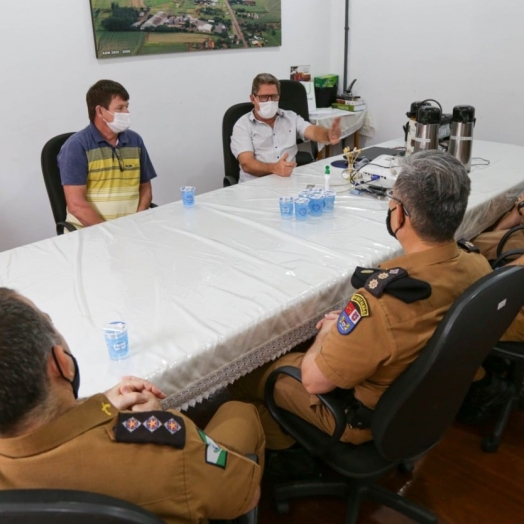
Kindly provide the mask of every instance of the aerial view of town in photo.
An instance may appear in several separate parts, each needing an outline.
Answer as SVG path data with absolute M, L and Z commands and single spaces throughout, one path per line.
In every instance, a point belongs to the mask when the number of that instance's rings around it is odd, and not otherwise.
M 104 58 L 165 53 L 281 46 L 281 0 L 90 0 L 97 58 Z

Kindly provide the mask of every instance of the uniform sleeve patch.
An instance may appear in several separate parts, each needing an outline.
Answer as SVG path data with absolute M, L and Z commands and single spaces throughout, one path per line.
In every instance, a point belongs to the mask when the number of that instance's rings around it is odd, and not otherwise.
M 346 335 L 352 332 L 363 317 L 369 316 L 370 314 L 369 304 L 363 295 L 357 293 L 352 296 L 350 301 L 341 313 L 337 322 L 337 328 L 340 334 Z
M 198 429 L 199 436 L 206 445 L 205 450 L 205 462 L 212 465 L 225 469 L 227 464 L 228 452 L 220 447 L 208 436 L 202 431 Z
M 136 443 L 149 443 L 163 445 L 169 445 L 179 449 L 183 449 L 185 445 L 186 433 L 185 424 L 183 419 L 167 411 L 152 411 L 150 412 L 135 412 L 131 413 L 125 412 L 119 413 L 115 430 L 115 438 L 117 442 Z

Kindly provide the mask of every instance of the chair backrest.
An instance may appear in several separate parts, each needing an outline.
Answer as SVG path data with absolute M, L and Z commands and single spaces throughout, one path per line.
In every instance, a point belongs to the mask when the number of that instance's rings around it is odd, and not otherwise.
M 95 522 L 99 524 L 163 524 L 162 520 L 155 515 L 135 505 L 113 497 L 99 494 L 72 490 L 21 489 L 0 491 L 0 523 L 5 524 L 91 524 Z
M 56 223 L 65 221 L 66 215 L 66 200 L 61 182 L 60 173 L 57 162 L 57 156 L 62 146 L 69 137 L 75 133 L 69 132 L 51 138 L 44 146 L 41 153 L 41 166 L 45 184 L 52 210 L 55 222 Z
M 223 186 L 226 187 L 238 183 L 240 166 L 238 161 L 231 151 L 231 137 L 234 126 L 238 119 L 252 110 L 254 106 L 249 102 L 235 104 L 229 108 L 224 115 L 222 123 L 222 132 L 223 152 L 225 176 L 223 182 Z
M 387 390 L 377 404 L 372 424 L 372 431 L 376 447 L 386 459 L 395 460 L 415 457 L 425 452 L 438 441 L 452 422 L 469 387 L 476 371 L 515 317 L 523 304 L 524 267 L 512 266 L 495 271 L 476 282 L 461 295 L 446 314 L 428 343 L 414 362 Z
M 300 82 L 292 80 L 279 80 L 281 85 L 281 93 L 279 105 L 280 108 L 286 110 L 291 110 L 298 114 L 305 120 L 309 122 L 309 112 L 306 89 Z M 311 150 L 313 158 L 317 158 L 318 152 L 318 148 L 316 142 L 311 142 Z

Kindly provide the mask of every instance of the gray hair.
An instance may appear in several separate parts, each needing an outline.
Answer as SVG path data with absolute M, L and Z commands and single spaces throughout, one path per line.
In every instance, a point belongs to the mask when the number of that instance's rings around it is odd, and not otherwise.
M 403 159 L 395 186 L 396 196 L 401 200 L 409 214 L 412 226 L 415 231 L 423 240 L 433 242 L 441 242 L 453 240 L 454 235 L 463 219 L 466 210 L 470 188 L 470 180 L 465 168 L 458 160 L 447 153 L 435 150 L 429 150 L 416 153 Z
M 10 431 L 33 409 L 46 401 L 49 389 L 49 380 L 47 372 L 48 359 L 53 347 L 59 343 L 60 338 L 52 324 L 43 313 L 22 300 L 20 295 L 11 289 L 0 287 L 0 434 Z
M 281 90 L 280 81 L 274 76 L 268 73 L 261 73 L 256 76 L 253 81 L 252 86 L 252 94 L 257 95 L 261 85 L 276 85 L 278 93 L 280 96 Z

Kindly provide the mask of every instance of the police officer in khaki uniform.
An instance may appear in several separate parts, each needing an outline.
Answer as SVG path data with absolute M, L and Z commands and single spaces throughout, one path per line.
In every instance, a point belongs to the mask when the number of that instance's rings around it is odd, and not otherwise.
M 496 253 L 498 245 L 502 238 L 511 228 L 524 223 L 524 192 L 517 199 L 512 209 L 501 218 L 496 224 L 491 231 L 483 232 L 472 240 L 475 245 L 488 260 L 495 260 L 497 257 Z M 510 326 L 502 338 L 503 341 L 524 341 L 524 307 L 515 320 Z M 508 239 L 504 246 L 504 252 L 515 249 L 520 249 L 524 248 L 524 230 L 519 230 L 512 234 Z M 524 255 L 523 255 L 509 262 L 508 265 L 524 265 Z
M 475 237 L 472 241 L 480 250 L 483 255 L 490 260 L 495 260 L 497 247 L 502 237 L 506 234 L 508 230 L 520 224 L 524 224 L 524 192 L 517 199 L 512 209 L 501 218 L 490 231 L 486 231 Z M 504 247 L 504 251 L 521 248 L 524 248 L 524 230 L 520 230 L 511 235 Z M 524 255 L 518 259 L 513 261 L 512 264 L 524 265 Z
M 136 504 L 156 514 L 167 523 L 198 523 L 208 519 L 231 519 L 247 512 L 258 503 L 262 467 L 244 456 L 254 452 L 263 461 L 265 439 L 256 409 L 248 404 L 233 402 L 223 404 L 203 431 L 178 411 L 162 411 L 159 400 L 165 396 L 147 381 L 130 377 L 106 393 L 78 402 L 79 372 L 77 364 L 67 345 L 46 316 L 25 298 L 6 288 L 0 288 L 0 489 L 27 488 L 77 489 L 114 496 Z
M 348 398 L 348 426 L 341 440 L 358 444 L 372 439 L 369 422 L 377 402 L 386 389 L 416 358 L 453 302 L 474 282 L 491 271 L 488 261 L 480 254 L 459 249 L 453 238 L 466 210 L 471 183 L 462 164 L 448 154 L 437 151 L 424 151 L 405 159 L 391 195 L 386 223 L 388 231 L 397 238 L 404 250 L 405 255 L 383 263 L 377 268 L 357 268 L 351 283 L 356 290 L 343 311 L 333 311 L 317 323 L 318 334 L 312 346 L 305 354 L 291 353 L 241 379 L 231 388 L 238 399 L 253 401 L 259 410 L 266 435 L 267 447 L 271 449 L 283 449 L 293 445 L 293 440 L 282 432 L 263 404 L 265 381 L 272 370 L 284 365 L 293 365 L 301 369 L 302 383 L 283 376 L 277 380 L 275 388 L 275 403 L 327 432 L 333 432 L 334 420 L 315 395 L 341 388 L 354 394 Z

